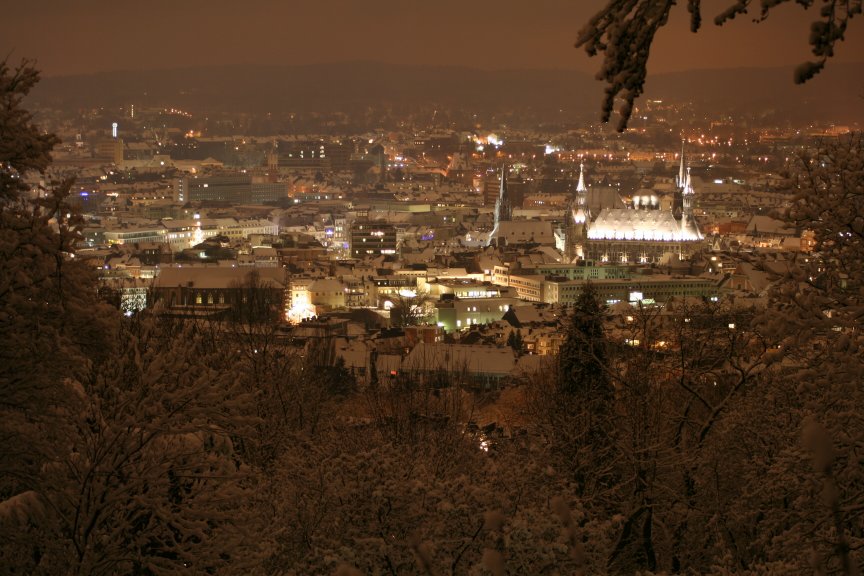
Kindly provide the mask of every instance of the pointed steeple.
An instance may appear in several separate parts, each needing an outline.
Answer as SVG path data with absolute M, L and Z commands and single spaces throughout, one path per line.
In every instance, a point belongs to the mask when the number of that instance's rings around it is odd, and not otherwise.
M 565 236 L 564 256 L 567 262 L 574 262 L 582 255 L 588 227 L 590 226 L 587 202 L 587 189 L 584 178 L 584 164 L 580 162 L 580 172 L 575 196 L 569 204 L 565 214 L 564 232 Z
M 506 164 L 502 166 L 500 187 L 498 199 L 496 203 L 496 222 L 512 220 L 512 204 L 509 196 L 507 184 L 507 167 Z
M 682 207 L 685 220 L 692 218 L 694 189 L 693 189 L 691 181 L 690 167 L 688 166 L 686 170 L 686 175 L 684 185 L 682 191 Z
M 496 201 L 494 211 L 494 226 L 488 238 L 487 246 L 491 244 L 498 239 L 500 222 L 512 220 L 512 206 L 507 187 L 507 167 L 505 163 L 501 170 L 501 180 L 500 184 L 499 195 Z
M 580 171 L 579 178 L 576 190 L 579 194 L 586 192 L 587 190 L 584 179 L 584 163 L 580 163 Z
M 587 189 L 584 178 L 584 163 L 580 163 L 580 170 L 578 182 L 576 189 L 575 205 L 571 211 L 574 223 L 579 224 L 585 223 L 588 217 L 587 194 Z
M 685 142 L 682 137 L 681 151 L 679 171 L 678 178 L 676 183 L 679 188 L 683 189 L 685 185 L 686 172 L 685 155 Z

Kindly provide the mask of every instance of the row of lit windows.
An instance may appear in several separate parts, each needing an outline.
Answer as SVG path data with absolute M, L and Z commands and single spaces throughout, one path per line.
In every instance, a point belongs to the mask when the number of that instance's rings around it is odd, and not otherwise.
M 202 294 L 198 293 L 195 298 L 195 303 L 201 305 L 203 302 Z M 207 294 L 207 304 L 214 305 L 214 299 L 213 294 Z M 224 294 L 219 294 L 219 304 L 225 304 Z
M 509 305 L 500 305 L 496 308 L 500 312 L 507 312 L 509 309 Z M 465 312 L 478 312 L 477 306 L 469 306 L 465 308 Z M 491 307 L 487 306 L 483 311 L 488 312 L 492 312 Z
M 465 321 L 466 326 L 469 326 L 473 324 L 476 325 L 480 324 L 480 321 L 477 319 L 467 318 Z M 456 323 L 457 327 L 461 327 L 462 325 L 462 321 L 458 319 Z
M 498 292 L 490 290 L 486 291 L 470 290 L 472 291 L 460 291 L 455 294 L 460 298 L 489 298 L 498 296 Z

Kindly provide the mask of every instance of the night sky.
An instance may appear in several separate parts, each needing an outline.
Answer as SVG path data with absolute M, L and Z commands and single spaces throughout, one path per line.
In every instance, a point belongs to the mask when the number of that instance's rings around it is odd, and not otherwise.
M 578 29 L 604 0 L 374 0 L 363 2 L 356 0 L 150 0 L 141 3 L 112 0 L 29 0 L 4 2 L 0 7 L 3 33 L 0 37 L 0 54 L 11 55 L 12 63 L 23 57 L 34 58 L 45 76 L 124 70 L 175 68 L 202 65 L 260 64 L 302 64 L 354 60 L 372 60 L 399 64 L 460 65 L 490 69 L 519 68 L 556 68 L 595 71 L 601 63 L 573 47 Z M 757 25 L 742 17 L 719 29 L 712 24 L 713 16 L 733 0 L 703 0 L 705 25 L 698 35 L 689 33 L 685 6 L 678 6 L 670 24 L 661 32 L 653 48 L 648 71 L 654 73 L 699 68 L 794 65 L 809 58 L 809 22 L 816 16 L 816 10 L 805 11 L 797 5 L 780 6 L 768 21 Z M 835 61 L 864 61 L 864 17 L 851 22 L 847 41 L 839 45 Z

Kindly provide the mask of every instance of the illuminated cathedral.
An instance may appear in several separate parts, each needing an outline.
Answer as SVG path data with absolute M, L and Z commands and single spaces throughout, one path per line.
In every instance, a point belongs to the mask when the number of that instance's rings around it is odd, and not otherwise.
M 671 210 L 662 209 L 658 198 L 653 195 L 636 195 L 627 208 L 603 208 L 596 216 L 592 215 L 588 205 L 583 167 L 580 165 L 580 174 L 575 197 L 567 210 L 565 257 L 571 262 L 578 258 L 600 262 L 629 263 L 659 263 L 670 254 L 686 259 L 699 250 L 704 238 L 693 215 L 693 200 L 694 194 L 689 169 L 686 165 L 682 147 L 681 160 Z

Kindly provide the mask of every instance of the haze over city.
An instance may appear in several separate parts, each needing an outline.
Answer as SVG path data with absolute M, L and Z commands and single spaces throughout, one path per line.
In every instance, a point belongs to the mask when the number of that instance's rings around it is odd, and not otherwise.
M 164 0 L 133 4 L 99 0 L 72 2 L 37 0 L 30 2 L 7 2 L 2 11 L 5 32 L 0 40 L 0 53 L 36 59 L 45 77 L 122 70 L 147 70 L 196 66 L 306 64 L 361 60 L 418 65 L 459 65 L 488 69 L 555 68 L 594 72 L 600 64 L 572 46 L 584 22 L 605 3 L 601 0 L 544 0 L 532 3 L 514 0 L 440 0 L 435 2 L 326 0 L 311 2 Z M 690 33 L 685 10 L 677 11 L 652 48 L 651 73 L 710 68 L 793 66 L 810 57 L 807 45 L 813 14 L 793 5 L 783 6 L 757 26 L 750 17 L 741 17 L 719 29 L 711 21 L 726 3 L 714 0 L 703 4 L 705 22 L 699 34 Z M 834 62 L 861 62 L 864 49 L 863 23 L 852 21 L 847 40 L 838 45 Z

